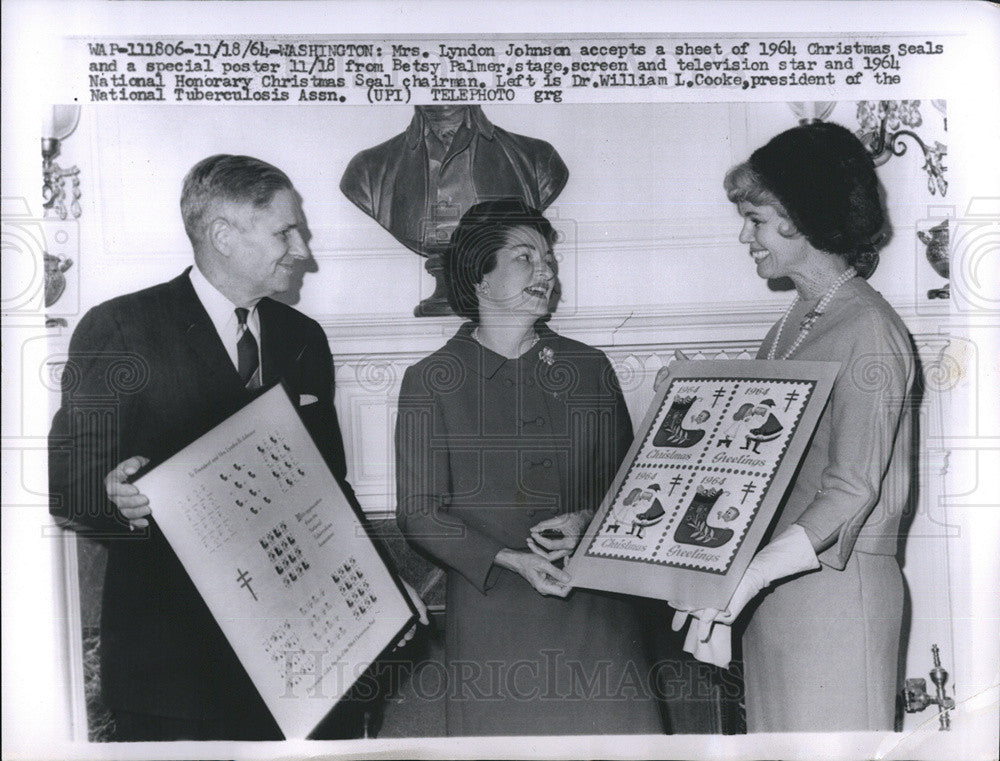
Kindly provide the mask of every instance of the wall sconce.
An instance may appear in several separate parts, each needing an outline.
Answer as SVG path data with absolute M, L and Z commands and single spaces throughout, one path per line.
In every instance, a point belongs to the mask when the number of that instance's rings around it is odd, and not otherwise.
M 43 121 L 41 143 L 41 149 L 43 161 L 43 206 L 45 217 L 57 216 L 63 220 L 67 218 L 67 193 L 65 185 L 67 178 L 72 178 L 72 184 L 69 196 L 69 211 L 75 219 L 82 215 L 79 200 L 81 196 L 79 174 L 80 170 L 75 166 L 65 169 L 61 168 L 54 160 L 60 153 L 61 142 L 70 136 L 78 124 L 81 109 L 79 105 L 53 106 Z
M 903 156 L 908 148 L 900 139 L 906 137 L 913 139 L 923 152 L 925 160 L 923 167 L 928 176 L 927 190 L 933 195 L 940 191 L 942 198 L 946 195 L 948 184 L 943 175 L 948 168 L 942 165 L 942 159 L 947 153 L 947 147 L 936 140 L 932 146 L 928 146 L 913 130 L 923 124 L 919 108 L 921 100 L 904 101 L 862 101 L 858 103 L 857 117 L 861 126 L 856 134 L 871 154 L 877 167 L 885 163 L 893 156 Z M 944 114 L 944 105 L 942 101 L 932 101 L 936 108 Z M 900 129 L 907 126 L 912 129 Z

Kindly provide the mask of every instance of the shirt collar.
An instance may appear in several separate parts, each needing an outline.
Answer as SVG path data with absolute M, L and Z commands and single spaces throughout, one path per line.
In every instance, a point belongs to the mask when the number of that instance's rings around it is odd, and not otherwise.
M 198 267 L 194 266 L 190 271 L 190 278 L 192 286 L 199 300 L 206 311 L 217 332 L 227 345 L 226 337 L 235 334 L 238 323 L 235 313 L 236 306 L 210 283 Z M 259 336 L 259 316 L 256 302 L 249 310 L 248 323 L 252 332 Z
M 488 139 L 492 139 L 496 128 L 485 116 L 480 106 L 471 106 L 466 113 L 464 126 Z M 424 137 L 425 121 L 422 114 L 419 110 L 415 110 L 414 116 L 406 132 L 407 144 L 411 150 L 416 149 L 421 143 Z

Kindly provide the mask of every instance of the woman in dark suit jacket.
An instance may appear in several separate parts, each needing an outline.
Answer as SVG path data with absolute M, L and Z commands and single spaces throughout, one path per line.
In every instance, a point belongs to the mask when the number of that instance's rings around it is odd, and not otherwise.
M 661 733 L 658 709 L 648 686 L 649 669 L 631 604 L 624 599 L 580 589 L 571 592 L 559 560 L 572 550 L 600 502 L 632 438 L 631 422 L 614 371 L 603 352 L 557 335 L 545 325 L 556 288 L 555 231 L 540 213 L 514 198 L 477 204 L 464 215 L 452 238 L 445 269 L 452 309 L 469 320 L 445 346 L 408 369 L 402 382 L 397 429 L 397 521 L 410 542 L 447 567 L 447 725 L 448 735 Z

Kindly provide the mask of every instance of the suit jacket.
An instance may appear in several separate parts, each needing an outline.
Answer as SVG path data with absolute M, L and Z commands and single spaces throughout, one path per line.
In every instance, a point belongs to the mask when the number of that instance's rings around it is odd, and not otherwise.
M 631 599 L 578 589 L 565 599 L 538 594 L 519 574 L 493 564 L 496 553 L 503 547 L 525 550 L 531 526 L 561 513 L 597 509 L 633 439 L 630 417 L 615 372 L 604 353 L 538 325 L 539 343 L 513 361 L 478 345 L 467 322 L 445 346 L 406 370 L 401 385 L 397 426 L 397 522 L 409 543 L 448 566 L 445 649 L 451 683 L 445 703 L 448 735 L 656 733 L 663 731 L 654 699 L 645 689 L 629 700 L 580 695 L 578 677 L 599 678 L 613 690 L 649 668 Z M 475 675 L 463 667 L 469 663 L 490 665 Z M 580 699 L 552 700 L 553 695 L 572 695 Z
M 418 111 L 405 132 L 381 144 L 360 152 L 349 162 L 340 184 L 341 192 L 413 251 L 424 255 L 442 251 L 462 215 L 477 202 L 505 197 L 519 197 L 531 206 L 543 210 L 559 195 L 568 180 L 568 169 L 555 149 L 546 141 L 510 133 L 492 124 L 478 106 L 470 107 L 467 124 L 458 131 L 442 164 L 441 178 L 449 176 L 448 167 L 462 161 L 464 181 L 455 180 L 442 187 L 432 185 L 424 134 L 423 116 Z
M 105 495 L 103 480 L 118 461 L 140 454 L 156 462 L 171 455 L 225 419 L 251 399 L 185 272 L 174 280 L 103 303 L 87 312 L 74 332 L 62 385 L 62 400 L 50 433 L 50 512 L 107 540 L 108 558 L 102 606 L 101 675 L 104 700 L 113 708 L 185 719 L 260 716 L 260 722 L 274 722 L 186 572 L 153 520 L 148 531 L 131 533 Z M 297 404 L 303 394 L 319 400 L 298 410 L 350 501 L 356 501 L 347 481 L 343 447 L 333 405 L 332 361 L 325 335 L 318 323 L 280 303 L 265 298 L 259 302 L 264 386 L 283 378 Z
M 466 323 L 445 346 L 406 370 L 401 386 L 396 434 L 397 458 L 397 523 L 410 542 L 462 574 L 475 590 L 486 591 L 502 571 L 492 560 L 502 547 L 524 548 L 530 528 L 542 520 L 575 510 L 596 510 L 632 440 L 631 420 L 615 373 L 603 352 L 555 333 L 543 323 L 535 327 L 540 341 L 519 360 L 509 360 L 480 346 L 472 336 L 473 323 Z

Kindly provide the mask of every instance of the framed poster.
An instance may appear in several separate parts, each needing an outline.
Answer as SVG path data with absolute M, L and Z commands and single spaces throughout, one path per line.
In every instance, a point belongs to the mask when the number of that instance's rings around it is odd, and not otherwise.
M 567 567 L 576 586 L 686 602 L 692 606 L 724 609 L 777 510 L 804 453 L 830 393 L 840 363 L 766 360 L 683 361 L 671 363 L 629 452 L 601 506 Z
M 397 641 L 415 616 L 404 589 L 386 566 L 306 430 L 284 388 L 280 384 L 261 394 L 238 412 L 169 459 L 134 480 L 141 492 L 148 496 L 155 520 L 205 601 L 286 738 L 306 738 L 379 655 Z

